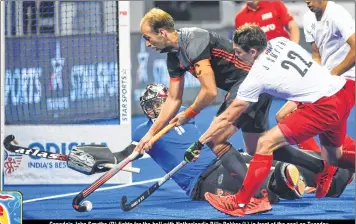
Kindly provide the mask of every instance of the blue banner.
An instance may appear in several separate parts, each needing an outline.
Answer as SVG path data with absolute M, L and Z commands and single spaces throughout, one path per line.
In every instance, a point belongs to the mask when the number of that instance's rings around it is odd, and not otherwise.
M 41 37 L 37 36 L 16 38 L 6 38 L 6 48 L 5 97 L 5 124 L 64 124 L 85 123 L 102 119 L 119 118 L 119 80 L 116 35 L 107 34 L 103 35 L 82 35 L 63 37 Z

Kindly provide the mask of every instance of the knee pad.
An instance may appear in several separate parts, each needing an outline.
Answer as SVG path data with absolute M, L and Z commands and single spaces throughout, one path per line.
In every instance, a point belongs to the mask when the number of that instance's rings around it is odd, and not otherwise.
M 276 194 L 281 198 L 289 200 L 301 199 L 304 194 L 305 187 L 306 187 L 303 175 L 299 171 L 295 165 L 281 162 L 277 162 L 275 169 L 269 180 L 267 185 L 268 189 Z

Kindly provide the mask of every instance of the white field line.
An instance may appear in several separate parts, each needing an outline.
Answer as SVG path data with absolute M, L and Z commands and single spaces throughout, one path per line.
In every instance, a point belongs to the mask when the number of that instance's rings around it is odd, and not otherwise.
M 120 185 L 116 186 L 104 187 L 98 189 L 95 191 L 102 191 L 114 189 L 122 188 L 130 186 L 138 185 L 153 182 L 158 181 L 162 178 L 155 178 L 157 179 L 152 179 L 143 181 L 135 182 L 128 184 Z M 39 201 L 48 200 L 52 199 L 65 197 L 69 196 L 73 196 L 78 194 L 81 192 L 76 192 L 72 193 L 64 194 L 50 196 L 26 200 L 23 201 L 23 205 L 25 203 L 29 203 Z

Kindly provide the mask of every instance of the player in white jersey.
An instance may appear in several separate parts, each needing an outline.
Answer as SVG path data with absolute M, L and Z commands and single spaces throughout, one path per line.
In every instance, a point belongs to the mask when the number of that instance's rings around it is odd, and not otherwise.
M 311 43 L 312 45 L 312 51 L 313 59 L 320 62 L 319 64 L 327 67 L 332 75 L 343 76 L 349 79 L 355 80 L 355 21 L 349 12 L 341 6 L 332 1 L 305 1 L 310 10 L 305 13 L 303 23 L 306 42 Z
M 332 1 L 327 1 L 316 0 L 312 1 L 305 1 L 310 10 L 305 13 L 303 22 L 305 38 L 308 43 L 311 43 L 312 47 L 312 59 L 328 69 L 332 75 L 342 76 L 348 79 L 355 80 L 355 21 L 347 10 Z M 297 102 L 289 101 L 276 113 L 276 120 L 278 122 L 297 108 Z M 314 138 L 312 138 L 298 144 L 299 148 L 320 151 L 319 147 Z M 342 147 L 352 150 L 355 148 L 355 142 L 351 137 L 346 136 Z
M 266 37 L 262 29 L 254 25 L 248 25 L 239 28 L 234 35 L 234 47 L 236 56 L 246 63 L 253 64 L 248 75 L 238 90 L 236 98 L 228 108 L 214 120 L 208 130 L 198 140 L 200 144 L 205 144 L 218 135 L 228 126 L 239 117 L 251 102 L 256 102 L 262 93 L 267 93 L 284 99 L 302 102 L 298 106 L 297 110 L 259 138 L 255 155 L 252 159 L 241 189 L 237 194 L 223 197 L 208 193 L 204 197 L 217 209 L 230 215 L 239 216 L 255 213 L 253 201 L 250 202 L 251 197 L 267 176 L 272 164 L 274 151 L 284 145 L 297 143 L 315 136 L 319 135 L 322 148 L 322 156 L 325 160 L 324 170 L 316 175 L 317 190 L 316 196 L 320 198 L 326 195 L 325 189 L 329 189 L 332 178 L 338 167 L 355 169 L 355 152 L 343 151 L 341 147 L 346 134 L 347 119 L 355 101 L 355 81 L 336 76 L 331 76 L 327 69 L 314 62 L 307 51 L 297 44 L 282 37 L 274 39 L 267 43 Z M 193 145 L 189 149 L 198 153 Z

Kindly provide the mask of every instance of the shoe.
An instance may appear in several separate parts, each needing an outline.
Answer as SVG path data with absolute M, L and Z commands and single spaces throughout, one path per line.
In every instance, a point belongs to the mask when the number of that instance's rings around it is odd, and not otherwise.
M 244 216 L 244 208 L 240 208 L 237 203 L 235 195 L 221 196 L 206 192 L 205 194 L 205 198 L 213 207 L 219 211 L 232 216 Z
M 329 190 L 333 179 L 333 177 L 336 172 L 338 168 L 334 166 L 332 166 L 328 164 L 324 161 L 324 167 L 323 171 L 315 175 L 315 180 L 317 185 L 316 192 L 316 198 L 321 198 L 325 197 Z
M 272 210 L 272 207 L 270 202 L 268 198 L 268 193 L 266 189 L 263 189 L 262 191 L 263 197 L 259 199 L 259 198 L 252 197 L 249 204 L 247 204 L 245 210 L 245 214 L 253 214 L 266 212 Z
M 259 198 L 251 198 L 250 202 L 244 206 L 242 207 L 239 206 L 235 195 L 224 196 L 220 196 L 209 193 L 205 193 L 205 198 L 215 209 L 219 210 L 219 211 L 232 216 L 243 216 L 246 214 L 254 214 L 269 211 L 273 208 L 272 207 L 268 199 L 268 194 L 266 190 L 262 190 L 263 196 L 264 194 L 263 198 L 257 199 Z
M 289 164 L 286 168 L 285 170 L 285 174 L 287 179 L 286 183 L 289 188 L 298 192 L 300 196 L 304 196 L 302 195 L 304 194 L 306 185 L 305 184 L 304 178 L 302 177 L 300 172 L 296 166 L 292 164 Z
M 226 191 L 226 192 L 223 193 L 223 196 L 227 196 L 232 195 L 232 194 Z
M 295 165 L 291 164 L 290 164 L 286 167 L 285 172 L 285 173 L 287 180 L 286 184 L 292 189 L 296 188 L 300 179 L 300 173 L 298 169 Z
M 217 188 L 216 191 L 215 195 L 220 196 L 226 196 L 231 195 L 231 193 L 227 191 L 225 191 L 219 188 Z
M 305 193 L 310 194 L 311 193 L 315 193 L 316 192 L 316 188 L 314 187 L 308 187 L 308 185 L 305 189 Z

